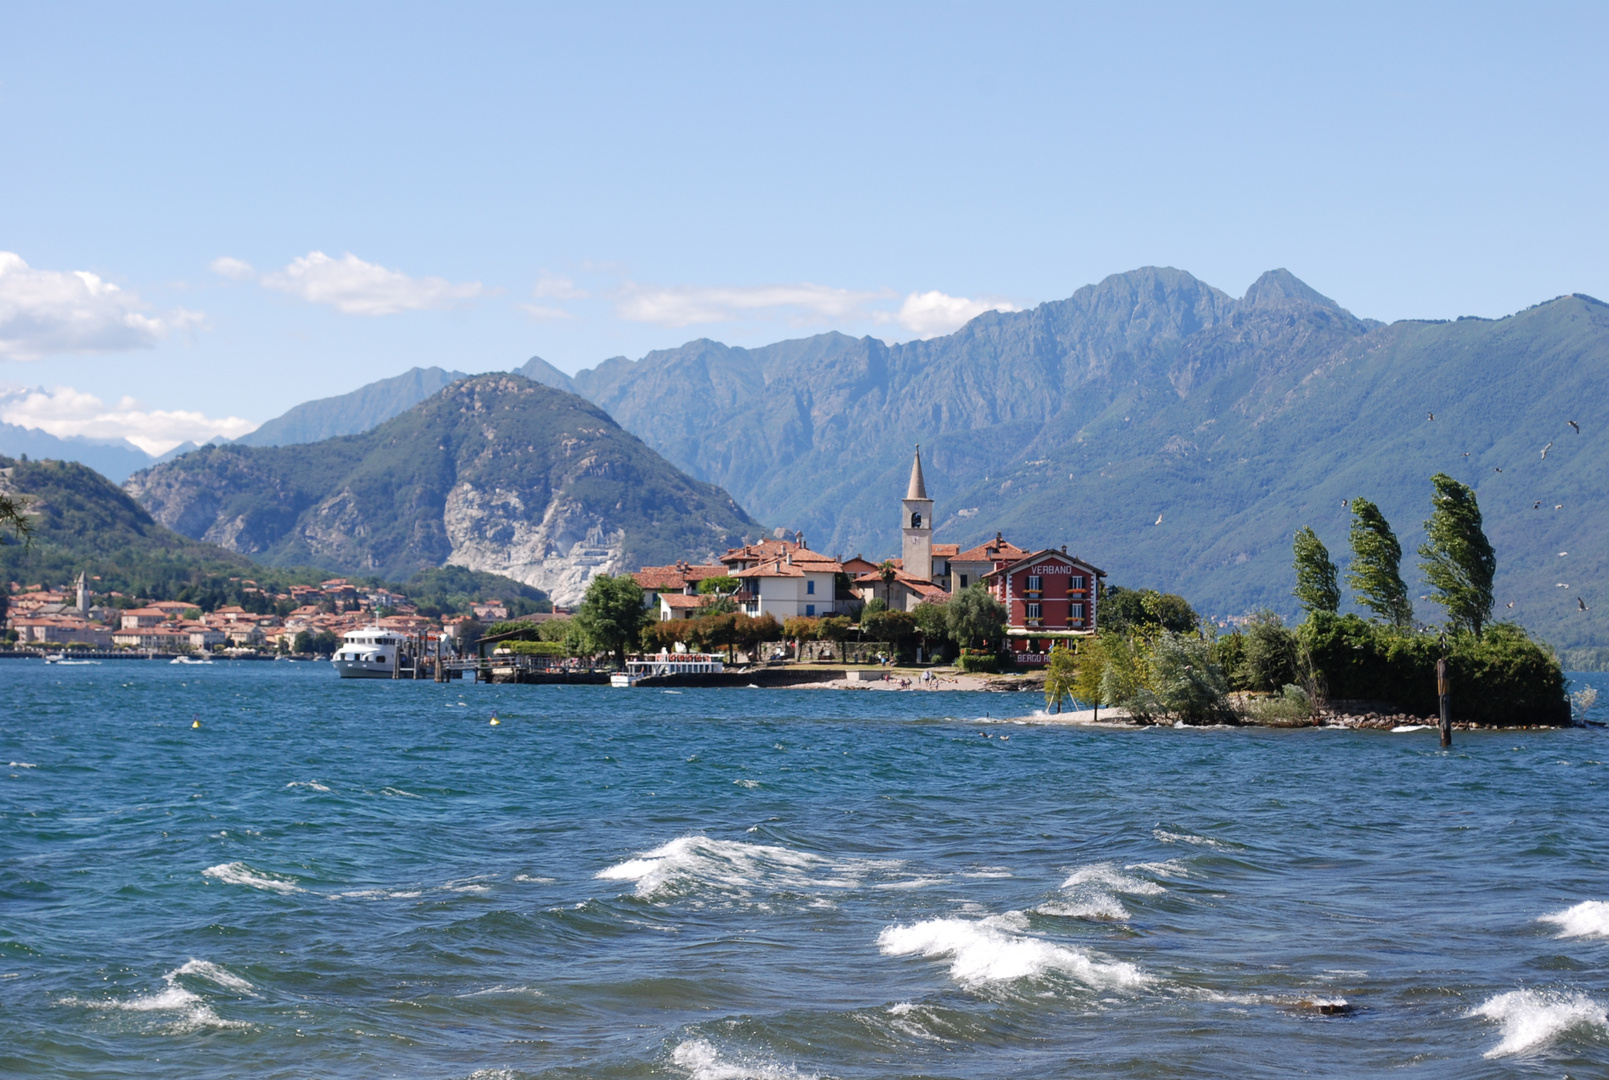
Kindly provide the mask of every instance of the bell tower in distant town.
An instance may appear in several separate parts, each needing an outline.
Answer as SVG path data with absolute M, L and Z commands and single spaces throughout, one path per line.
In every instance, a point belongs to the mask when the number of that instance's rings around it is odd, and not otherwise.
M 933 501 L 927 497 L 918 444 L 915 454 L 907 492 L 902 502 L 902 562 L 904 574 L 923 580 L 930 580 L 932 573 L 932 523 Z

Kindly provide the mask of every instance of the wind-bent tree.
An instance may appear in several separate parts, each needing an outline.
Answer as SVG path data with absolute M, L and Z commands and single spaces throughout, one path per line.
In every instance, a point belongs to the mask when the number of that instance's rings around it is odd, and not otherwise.
M 1044 691 L 1047 704 L 1054 713 L 1061 713 L 1063 701 L 1073 697 L 1078 672 L 1077 663 L 1072 650 L 1064 645 L 1054 645 L 1050 654 Z
M 1304 610 L 1310 614 L 1319 611 L 1334 613 L 1338 610 L 1340 599 L 1336 569 L 1329 556 L 1327 549 L 1311 526 L 1305 526 L 1295 534 L 1293 545 L 1296 586 L 1293 593 Z
M 1432 599 L 1443 607 L 1452 626 L 1479 636 L 1492 615 L 1495 553 L 1482 528 L 1482 518 L 1473 489 L 1440 472 L 1432 477 L 1434 488 L 1432 516 L 1424 523 L 1428 540 L 1417 549 L 1423 561 L 1420 565 L 1432 588 Z
M 592 580 L 572 622 L 598 649 L 612 652 L 618 664 L 624 666 L 627 649 L 637 645 L 643 627 L 648 620 L 648 614 L 644 607 L 643 591 L 629 575 L 623 574 L 617 577 L 602 574 Z
M 1351 501 L 1351 508 L 1354 515 L 1349 537 L 1352 557 L 1347 580 L 1359 603 L 1386 621 L 1400 628 L 1412 626 L 1413 608 L 1400 574 L 1401 546 L 1389 524 L 1375 504 L 1366 499 L 1356 498 Z

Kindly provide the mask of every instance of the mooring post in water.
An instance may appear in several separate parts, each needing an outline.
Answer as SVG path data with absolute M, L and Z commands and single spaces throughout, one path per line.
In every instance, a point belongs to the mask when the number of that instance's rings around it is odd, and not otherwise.
M 1450 748 L 1452 740 L 1451 729 L 1448 670 L 1448 662 L 1446 656 L 1437 660 L 1436 667 L 1437 687 L 1439 700 L 1440 744 L 1442 748 Z

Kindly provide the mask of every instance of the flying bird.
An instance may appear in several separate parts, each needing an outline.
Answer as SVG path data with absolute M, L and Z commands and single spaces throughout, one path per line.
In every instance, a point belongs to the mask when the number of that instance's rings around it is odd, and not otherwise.
M 1463 452 L 1462 456 L 1467 458 L 1470 456 L 1470 452 Z
M 1429 412 L 1428 417 L 1429 421 L 1434 421 L 1435 417 L 1433 412 Z
M 1494 467 L 1494 472 L 1499 473 L 1503 471 L 1500 467 Z
M 1514 601 L 1507 602 L 1507 608 L 1512 609 L 1515 605 Z
M 1563 504 L 1556 504 L 1554 508 L 1556 510 L 1562 509 L 1563 508 Z
M 1579 610 L 1584 612 L 1588 610 L 1588 606 L 1584 604 L 1584 599 L 1578 596 L 1578 604 Z
M 1541 505 L 1541 501 L 1536 501 L 1532 509 L 1539 509 Z
M 1164 515 L 1163 513 L 1159 513 L 1158 517 L 1156 520 L 1155 525 L 1161 525 Z
M 1541 451 L 1541 456 L 1542 460 L 1545 460 L 1548 452 L 1554 444 L 1550 441 Z
M 1570 554 L 1566 551 L 1562 551 L 1558 553 L 1560 557 L 1564 557 Z
M 1576 434 L 1580 434 L 1580 428 L 1577 422 L 1573 420 L 1566 421 L 1574 430 Z
M 1567 589 L 1570 587 L 1567 583 L 1556 583 L 1556 587 Z

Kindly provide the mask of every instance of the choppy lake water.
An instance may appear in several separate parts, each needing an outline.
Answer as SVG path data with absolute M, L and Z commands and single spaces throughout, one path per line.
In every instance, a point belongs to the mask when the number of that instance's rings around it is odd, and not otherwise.
M 0 661 L 0 1035 L 0 1074 L 61 1077 L 662 1077 L 717 1080 L 841 1077 L 1603 1076 L 1609 1073 L 1609 735 L 1602 730 L 1457 734 L 1453 753 L 1440 752 L 1434 732 L 1066 729 L 1000 721 L 1036 704 L 1016 695 L 755 690 L 697 691 L 337 681 L 325 665 L 238 663 L 195 669 L 131 661 L 68 668 Z

